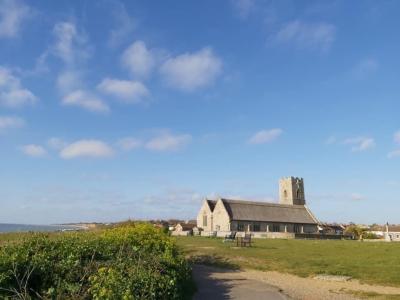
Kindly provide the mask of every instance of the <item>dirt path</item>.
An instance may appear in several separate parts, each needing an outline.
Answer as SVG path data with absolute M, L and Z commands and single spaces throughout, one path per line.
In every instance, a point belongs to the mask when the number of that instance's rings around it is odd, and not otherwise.
M 396 299 L 400 299 L 400 288 L 392 287 L 376 286 L 364 284 L 360 284 L 357 280 L 352 280 L 344 282 L 329 281 L 311 278 L 303 278 L 288 274 L 284 274 L 276 272 L 266 272 L 251 270 L 243 270 L 237 271 L 199 265 L 193 267 L 193 273 L 197 286 L 198 292 L 193 299 L 205 299 L 209 300 L 216 299 L 303 299 L 308 300 L 331 299 L 345 300 L 350 299 L 365 299 L 366 297 L 376 299 L 386 299 L 388 295 L 396 295 Z
M 238 299 L 248 300 L 257 299 L 263 299 L 280 300 L 289 299 L 276 288 L 264 282 L 257 279 L 251 279 L 246 277 L 246 272 L 229 270 L 200 265 L 195 265 L 193 268 L 193 274 L 198 290 L 193 299 L 197 300 Z

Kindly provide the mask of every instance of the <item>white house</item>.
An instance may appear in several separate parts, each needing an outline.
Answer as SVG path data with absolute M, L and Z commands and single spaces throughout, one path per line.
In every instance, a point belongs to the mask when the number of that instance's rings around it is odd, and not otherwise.
M 370 232 L 388 241 L 400 241 L 400 225 L 391 225 L 387 224 L 384 226 L 374 226 Z

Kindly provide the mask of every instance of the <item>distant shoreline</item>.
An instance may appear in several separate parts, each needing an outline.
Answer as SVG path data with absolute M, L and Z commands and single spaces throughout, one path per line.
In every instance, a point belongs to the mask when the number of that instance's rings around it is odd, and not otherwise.
M 93 229 L 99 226 L 99 225 L 103 225 L 103 223 L 99 223 L 91 222 L 93 223 L 87 222 L 81 222 L 77 223 L 66 223 L 56 224 L 54 225 L 61 226 L 72 226 L 85 229 L 85 230 L 92 229 Z
M 65 231 L 86 230 L 90 228 L 81 225 L 69 224 L 71 225 L 63 224 L 40 225 L 34 224 L 18 224 L 4 223 L 0 223 L 0 233 L 23 232 L 50 232 Z

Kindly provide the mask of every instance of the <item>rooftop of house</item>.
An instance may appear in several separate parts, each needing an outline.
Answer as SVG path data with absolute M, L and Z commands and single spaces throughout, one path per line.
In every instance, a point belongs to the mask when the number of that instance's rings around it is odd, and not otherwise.
M 337 230 L 343 230 L 347 227 L 346 226 L 342 224 L 332 223 L 321 223 L 320 225 L 325 228 L 329 228 Z
M 192 230 L 195 226 L 196 228 L 196 224 L 190 223 L 179 223 L 178 225 L 177 223 L 177 227 L 179 225 L 181 226 L 183 231 L 187 231 Z
M 272 222 L 290 223 L 311 224 L 318 224 L 318 220 L 311 213 L 305 205 L 291 205 L 274 203 L 236 200 L 221 198 L 222 201 L 228 213 L 231 220 L 240 221 L 249 221 Z
M 386 232 L 386 225 L 378 225 L 370 228 L 371 231 L 381 231 Z M 388 225 L 388 231 L 391 232 L 400 232 L 400 225 Z

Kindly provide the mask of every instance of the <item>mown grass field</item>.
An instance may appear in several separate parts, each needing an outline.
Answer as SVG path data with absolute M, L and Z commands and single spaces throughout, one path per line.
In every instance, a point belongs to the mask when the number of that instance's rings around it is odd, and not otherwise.
M 261 270 L 271 270 L 293 274 L 304 277 L 320 274 L 346 275 L 365 283 L 392 286 L 400 286 L 400 243 L 345 241 L 321 240 L 294 240 L 260 239 L 254 240 L 254 245 L 250 248 L 237 248 L 235 243 L 224 243 L 218 238 L 194 237 L 177 237 L 177 243 L 182 248 L 186 255 L 195 261 L 233 268 L 249 268 Z

